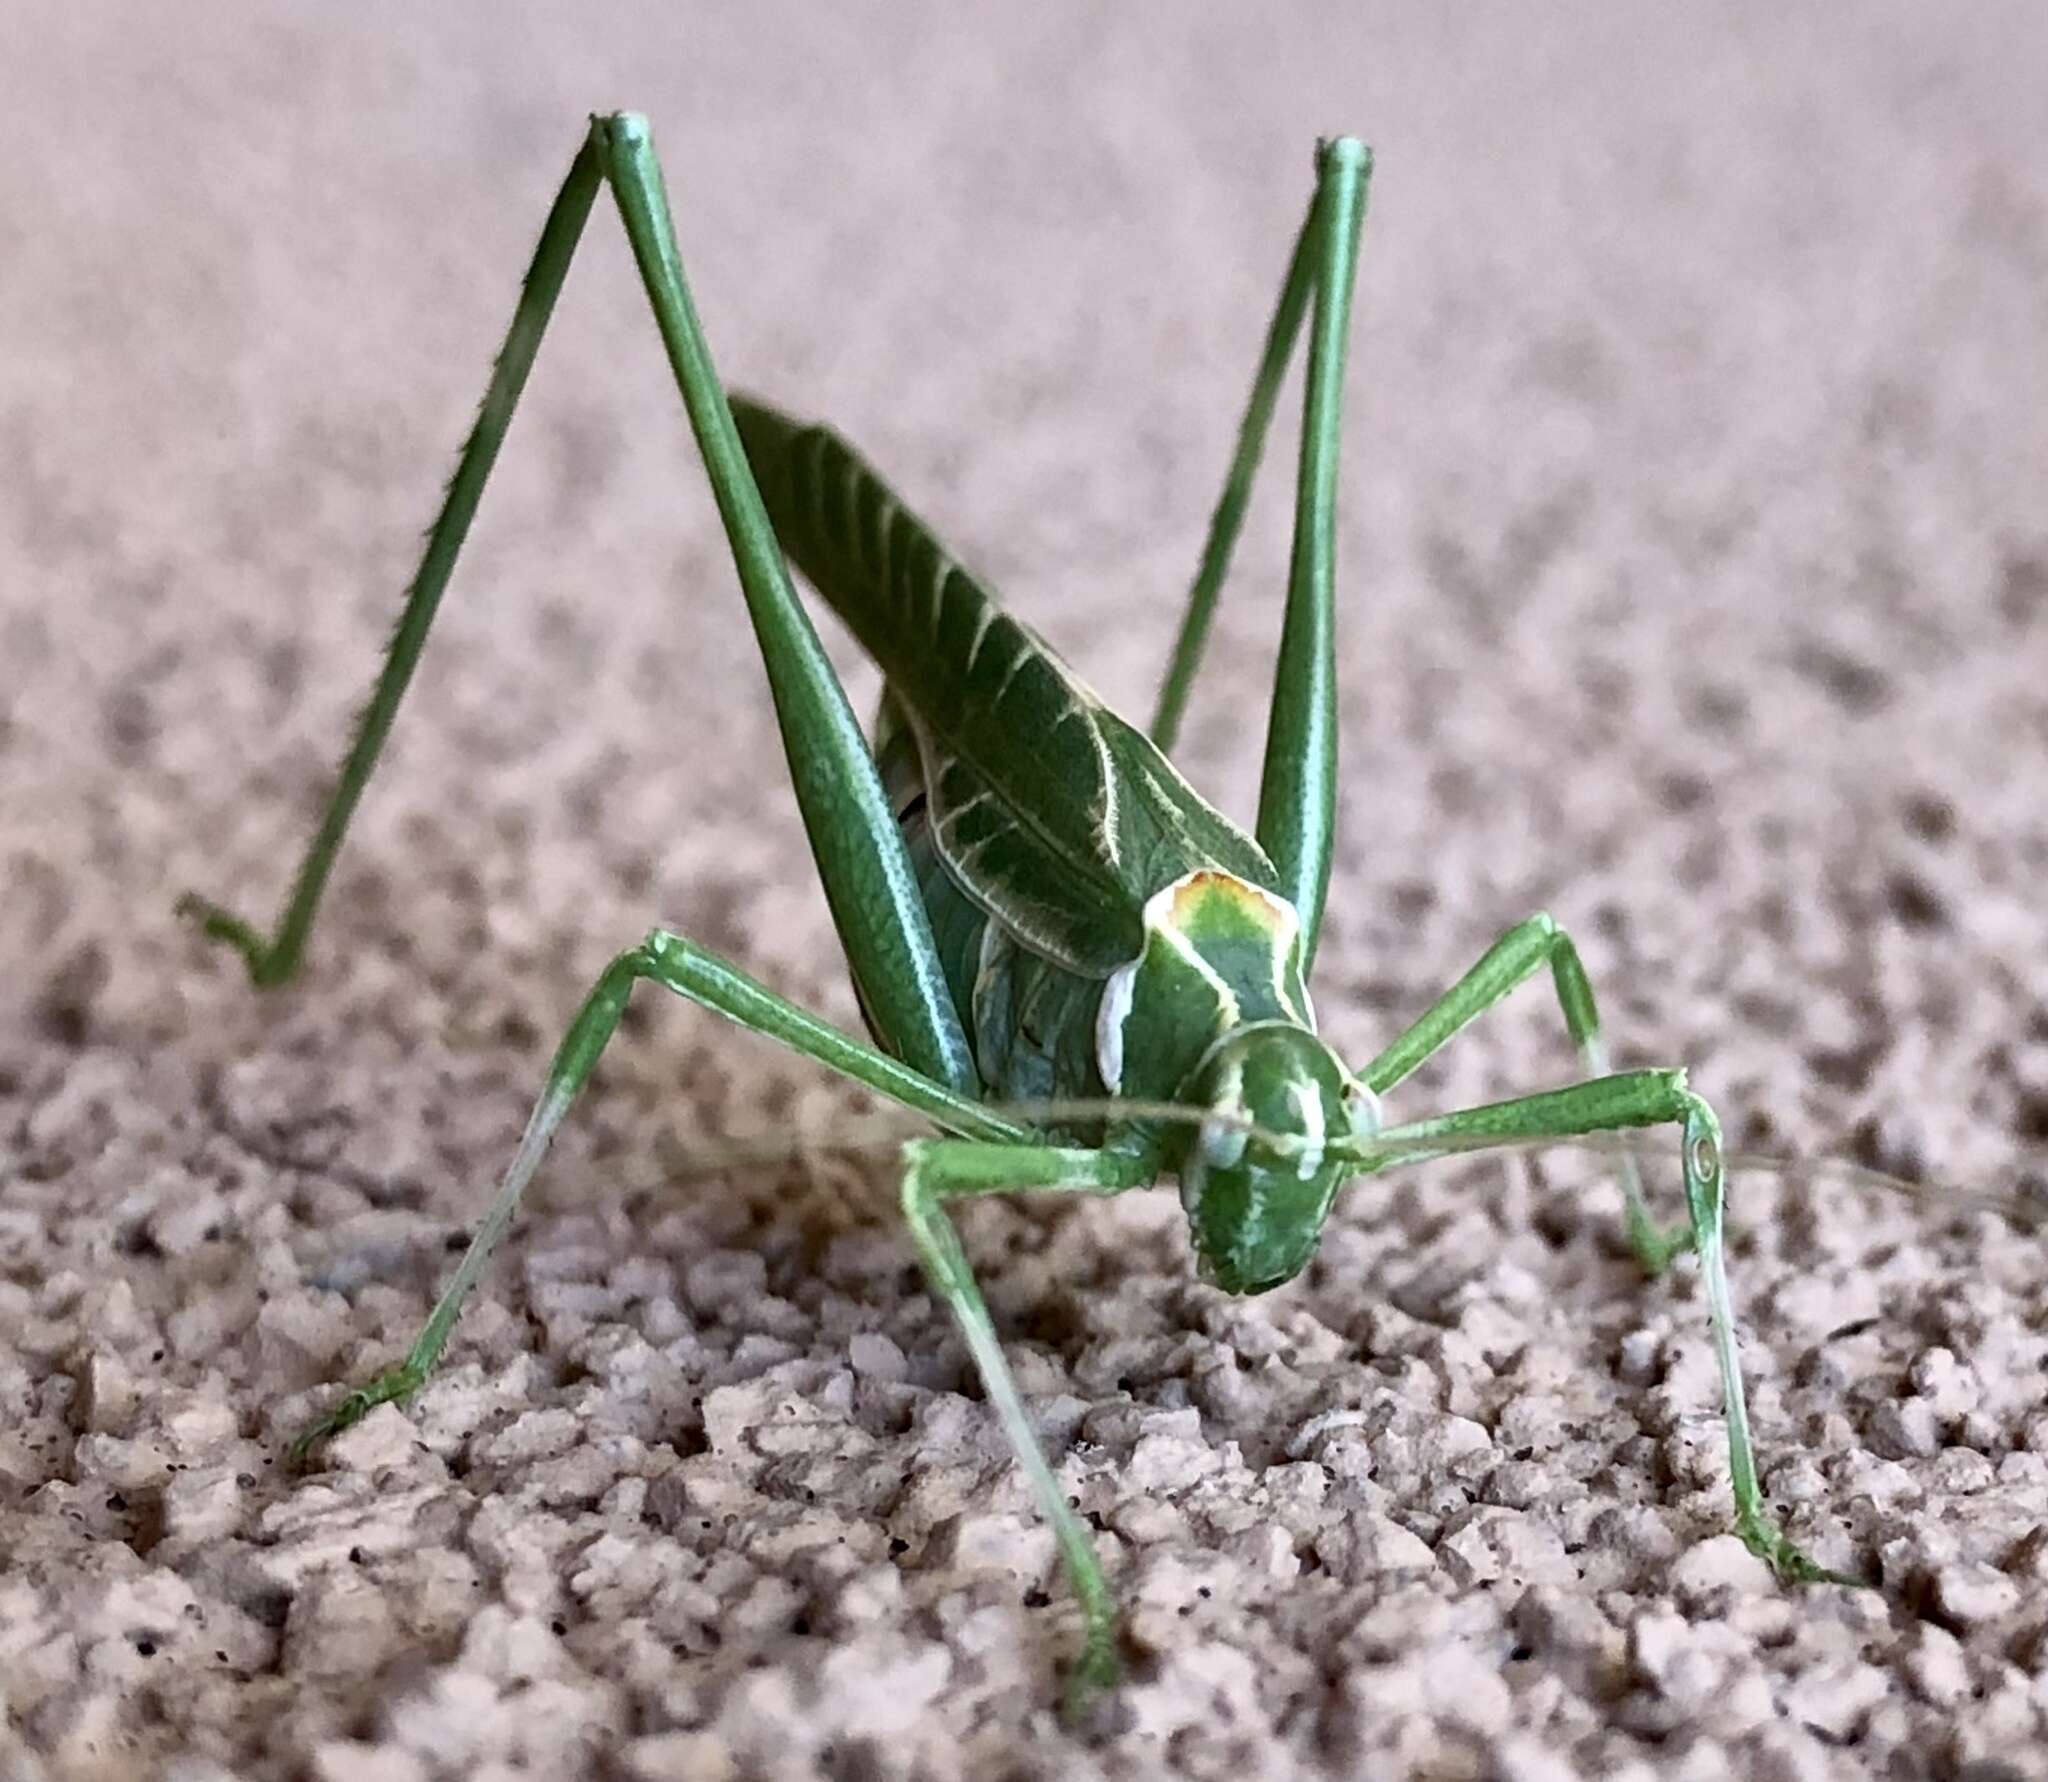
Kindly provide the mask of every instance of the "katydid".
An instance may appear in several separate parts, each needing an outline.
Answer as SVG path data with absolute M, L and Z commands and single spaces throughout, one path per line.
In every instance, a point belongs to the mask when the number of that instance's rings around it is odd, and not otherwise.
M 1343 368 L 1371 154 L 1354 138 L 1322 142 L 1314 181 L 1149 736 L 1109 711 L 1035 634 L 1004 611 L 838 435 L 723 391 L 693 308 L 647 123 L 620 113 L 595 118 L 549 214 L 479 413 L 429 538 L 376 687 L 273 933 L 195 897 L 180 908 L 242 954 L 257 985 L 282 983 L 296 968 L 339 844 L 394 719 L 600 186 L 612 189 L 716 499 L 764 664 L 799 808 L 872 1043 L 862 1043 L 801 1009 L 683 935 L 658 928 L 608 966 L 569 1027 L 495 1200 L 405 1361 L 340 1400 L 309 1442 L 420 1386 L 639 981 L 662 985 L 916 1110 L 943 1134 L 902 1146 L 901 1205 L 933 1290 L 950 1308 L 1057 1545 L 1086 1625 L 1068 1696 L 1078 1702 L 1117 1674 L 1116 1610 L 1095 1550 L 1044 1455 L 948 1213 L 955 1201 L 1020 1190 L 1110 1196 L 1175 1177 L 1202 1275 L 1229 1293 L 1258 1294 L 1291 1280 L 1311 1258 L 1337 1191 L 1353 1178 L 1448 1152 L 1657 1126 L 1677 1128 L 1688 1224 L 1659 1231 L 1625 1146 L 1617 1162 L 1630 1242 L 1652 1273 L 1689 1248 L 1701 1267 L 1725 1400 L 1736 1530 L 1786 1578 L 1830 1578 L 1773 1523 L 1753 1459 L 1722 1247 L 1724 1165 L 1717 1117 L 1677 1068 L 1610 1072 L 1589 982 L 1569 935 L 1540 913 L 1508 930 L 1434 1006 L 1357 1071 L 1319 1038 L 1307 987 L 1329 880 L 1337 772 L 1334 530 Z M 1308 346 L 1292 555 L 1255 827 L 1250 835 L 1205 802 L 1168 761 L 1287 365 L 1306 321 Z M 1547 969 L 1586 1081 L 1402 1125 L 1384 1120 L 1381 1100 L 1447 1040 L 1519 985 Z M 870 744 L 789 581 L 785 553 L 881 667 L 885 694 Z M 1006 1103 L 1094 1101 L 1094 1115 L 1053 1124 L 1019 1118 Z

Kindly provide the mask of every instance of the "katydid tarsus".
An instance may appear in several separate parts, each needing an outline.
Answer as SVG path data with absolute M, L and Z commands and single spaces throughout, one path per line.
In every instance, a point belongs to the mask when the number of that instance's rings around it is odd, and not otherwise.
M 1354 1178 L 1453 1151 L 1667 1125 L 1677 1132 L 1688 1221 L 1670 1233 L 1655 1227 L 1627 1148 L 1616 1158 L 1630 1242 L 1651 1273 L 1688 1248 L 1700 1267 L 1724 1393 L 1736 1530 L 1785 1577 L 1830 1578 L 1782 1533 L 1765 1507 L 1747 1422 L 1722 1245 L 1724 1167 L 1717 1117 L 1678 1069 L 1610 1071 L 1587 976 L 1570 937 L 1543 914 L 1519 923 L 1379 1055 L 1354 1071 L 1319 1038 L 1307 989 L 1329 878 L 1337 773 L 1334 528 L 1343 369 L 1371 155 L 1356 139 L 1326 140 L 1149 737 L 1108 711 L 1034 634 L 1004 612 L 839 436 L 723 391 L 696 317 L 646 123 L 622 113 L 595 118 L 548 217 L 481 407 L 409 591 L 382 673 L 280 918 L 271 934 L 198 897 L 180 907 L 242 953 L 257 985 L 282 983 L 297 965 L 340 841 L 393 721 L 599 189 L 613 192 L 716 499 L 764 663 L 799 809 L 873 1044 L 849 1038 L 681 935 L 660 929 L 612 961 L 572 1022 L 512 1162 L 452 1281 L 403 1363 L 343 1398 L 308 1441 L 417 1389 L 640 980 L 658 983 L 908 1106 L 942 1134 L 902 1145 L 902 1207 L 932 1287 L 950 1308 L 1056 1542 L 1086 1625 L 1068 1699 L 1081 1700 L 1117 1674 L 1116 1610 L 1093 1544 L 1045 1459 L 948 1213 L 952 1202 L 1024 1190 L 1107 1196 L 1176 1178 L 1202 1274 L 1234 1294 L 1277 1288 L 1307 1264 L 1338 1190 Z M 1249 836 L 1197 795 L 1168 761 L 1288 362 L 1305 323 L 1308 341 L 1293 545 L 1256 822 Z M 1585 1078 L 1571 1086 L 1399 1125 L 1382 1118 L 1381 1099 L 1450 1038 L 1520 984 L 1547 971 Z M 886 689 L 872 744 L 861 730 L 788 576 L 786 553 L 880 666 Z M 1106 1097 L 1098 1117 L 1048 1124 L 1012 1116 L 1005 1103 Z

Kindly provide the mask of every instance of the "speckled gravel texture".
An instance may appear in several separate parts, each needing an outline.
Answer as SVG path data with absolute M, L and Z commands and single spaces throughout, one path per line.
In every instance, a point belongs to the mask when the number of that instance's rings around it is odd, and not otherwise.
M 1285 1778 L 2048 1777 L 2048 1239 L 1946 1193 L 1965 1181 L 2048 1200 L 2048 30 L 2037 7 L 1660 13 L 1622 5 L 1436 20 L 1433 9 L 755 9 L 749 24 L 436 7 L 430 22 L 265 10 L 13 11 L 0 97 L 0 1768 L 13 1777 Z M 847 1026 L 857 1019 L 792 807 L 730 569 L 614 223 L 601 215 L 299 983 L 263 998 L 169 914 L 185 886 L 276 908 L 584 112 L 622 104 L 654 117 L 706 323 L 733 381 L 836 419 L 1116 704 L 1145 709 L 1324 130 L 1367 134 L 1381 154 L 1358 293 L 1341 528 L 1346 785 L 1317 1004 L 1347 1056 L 1367 1057 L 1515 919 L 1547 907 L 1581 940 L 1621 1063 L 1689 1063 L 1740 1146 L 1870 1163 L 1929 1183 L 1920 1198 L 1797 1169 L 1738 1181 L 1730 1253 L 1767 1490 L 1803 1541 L 1882 1588 L 1779 1588 L 1730 1535 L 1725 1443 L 1696 1279 L 1642 1280 L 1597 1159 L 1481 1159 L 1356 1190 L 1298 1284 L 1236 1302 L 1195 1281 L 1174 1199 L 975 1209 L 964 1230 L 1034 1411 L 1126 1607 L 1127 1684 L 1073 1732 L 1052 1711 L 1076 1619 L 969 1365 L 893 1217 L 888 1156 L 691 1171 L 703 1137 L 842 1131 L 856 1099 L 777 1050 L 645 991 L 432 1386 L 291 1472 L 283 1448 L 331 1392 L 404 1347 L 514 1140 L 555 1038 L 605 959 L 663 918 Z M 1249 814 L 1289 522 L 1285 469 L 1263 488 L 1183 753 L 1197 783 Z M 1409 1115 L 1558 1084 L 1571 1068 L 1554 1007 L 1532 988 L 1433 1062 L 1393 1104 Z

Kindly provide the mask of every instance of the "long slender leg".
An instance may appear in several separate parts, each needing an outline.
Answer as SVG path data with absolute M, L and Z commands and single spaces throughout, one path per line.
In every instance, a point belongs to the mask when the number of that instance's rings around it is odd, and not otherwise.
M 387 739 L 537 352 L 601 181 L 600 161 L 594 143 L 587 142 L 577 155 L 547 218 L 477 416 L 432 527 L 386 652 L 384 667 L 358 724 L 328 803 L 314 832 L 273 932 L 267 940 L 251 923 L 220 905 L 188 892 L 178 901 L 179 914 L 197 921 L 208 935 L 240 950 L 257 987 L 283 984 L 296 969 L 343 836 Z
M 895 1051 L 927 1076 L 969 1096 L 979 1087 L 974 1062 L 948 988 L 915 873 L 865 737 L 810 620 L 794 593 L 783 555 L 750 468 L 687 288 L 661 172 L 644 118 L 618 113 L 592 126 L 733 549 L 753 626 L 759 638 L 797 798 L 837 929 L 865 1009 Z
M 402 1363 L 349 1394 L 295 1444 L 294 1455 L 302 1455 L 314 1442 L 359 1420 L 378 1404 L 405 1398 L 421 1385 L 439 1357 L 466 1299 L 511 1220 L 552 1139 L 617 1026 L 634 984 L 644 979 L 662 985 L 932 1118 L 949 1131 L 1031 1153 L 1030 1132 L 844 1033 L 775 994 L 715 954 L 670 931 L 656 929 L 640 946 L 617 956 L 595 985 L 559 1046 L 516 1153 L 453 1276 Z
M 1379 1095 L 1400 1082 L 1456 1033 L 1548 964 L 1571 1038 L 1588 1077 L 1607 1076 L 1611 1068 L 1591 987 L 1572 939 L 1546 914 L 1540 913 L 1506 931 L 1467 974 L 1363 1070 L 1362 1079 Z M 1629 1241 L 1649 1273 L 1657 1274 L 1692 1243 L 1690 1230 L 1660 1231 L 1648 1209 L 1634 1152 L 1625 1145 L 1617 1165 Z
M 827 656 L 792 589 L 781 551 L 749 470 L 686 284 L 658 164 L 644 119 L 621 114 L 595 118 L 549 219 L 479 416 L 407 599 L 386 665 L 273 939 L 265 942 L 244 920 L 198 898 L 181 903 L 211 934 L 241 949 L 258 984 L 282 982 L 297 962 L 336 850 L 395 716 L 602 177 L 611 185 L 719 507 L 768 675 L 797 799 L 843 947 L 866 1006 L 895 1051 L 926 1076 L 966 1095 L 978 1087 L 972 1057 L 946 984 L 915 877 L 870 754 Z
M 1694 1248 L 1698 1256 L 1723 1390 L 1737 1530 L 1747 1545 L 1785 1578 L 1860 1583 L 1820 1567 L 1779 1529 L 1764 1500 L 1756 1468 L 1725 1267 L 1722 1231 L 1725 1177 L 1719 1122 L 1707 1102 L 1689 1089 L 1682 1069 L 1620 1073 L 1552 1092 L 1484 1106 L 1386 1129 L 1378 1137 L 1369 1171 L 1456 1151 L 1668 1124 L 1681 1127 L 1683 1174 Z
M 1213 512 L 1203 551 L 1150 728 L 1151 738 L 1163 752 L 1171 753 L 1206 646 L 1216 603 L 1230 564 L 1279 393 L 1313 283 L 1318 210 L 1313 200 L 1296 238 L 1221 495 Z
M 1085 1630 L 1082 1651 L 1068 1682 L 1065 1704 L 1071 1714 L 1093 1691 L 1114 1682 L 1117 1672 L 1115 1606 L 1087 1530 L 1065 1497 L 1038 1441 L 944 1202 L 955 1199 L 1024 1189 L 1113 1195 L 1149 1182 L 1157 1171 L 1153 1158 L 1115 1151 L 990 1145 L 957 1140 L 930 1140 L 908 1144 L 901 1203 L 933 1289 L 951 1309 L 1044 1517 L 1054 1532 L 1069 1581 L 1082 1606 Z
M 1316 286 L 1305 394 L 1289 590 L 1276 670 L 1256 827 L 1257 837 L 1279 871 L 1279 887 L 1301 919 L 1305 965 L 1313 961 L 1326 893 L 1334 828 L 1337 732 L 1334 638 L 1335 504 L 1345 357 L 1354 277 L 1371 164 L 1369 151 L 1355 139 L 1339 138 L 1321 145 L 1314 215 Z

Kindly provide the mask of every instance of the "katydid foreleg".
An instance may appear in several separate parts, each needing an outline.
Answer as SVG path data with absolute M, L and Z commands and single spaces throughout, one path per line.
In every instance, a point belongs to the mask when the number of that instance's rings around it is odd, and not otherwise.
M 1377 1095 L 1390 1090 L 1456 1033 L 1548 964 L 1569 1032 L 1588 1078 L 1605 1076 L 1612 1071 L 1590 983 L 1572 939 L 1547 914 L 1540 913 L 1506 931 L 1459 982 L 1373 1060 L 1360 1075 Z M 1634 1152 L 1625 1145 L 1616 1169 L 1624 1197 L 1627 1231 L 1633 1248 L 1652 1275 L 1661 1272 L 1673 1257 L 1691 1246 L 1688 1230 L 1660 1231 L 1649 1213 Z
M 1157 1159 L 1143 1152 L 987 1144 L 958 1140 L 924 1140 L 908 1144 L 901 1202 L 930 1283 L 954 1316 L 1039 1507 L 1055 1536 L 1067 1576 L 1082 1606 L 1085 1627 L 1082 1652 L 1069 1679 L 1066 1700 L 1070 1712 L 1116 1677 L 1116 1609 L 1089 1535 L 1059 1485 L 1047 1461 L 944 1203 L 953 1199 L 1025 1190 L 1111 1195 L 1148 1184 L 1157 1173 Z
M 1393 1151 L 1384 1163 L 1368 1163 L 1367 1171 L 1450 1153 L 1670 1124 L 1680 1126 L 1683 1177 L 1690 1222 L 1690 1245 L 1698 1258 L 1722 1386 L 1737 1529 L 1745 1543 L 1781 1575 L 1792 1579 L 1856 1584 L 1861 1581 L 1819 1567 L 1777 1525 L 1764 1501 L 1755 1463 L 1723 1251 L 1725 1172 L 1719 1123 L 1708 1103 L 1688 1088 L 1683 1070 L 1645 1070 L 1606 1076 L 1560 1090 L 1469 1109 L 1381 1130 L 1375 1143 Z

